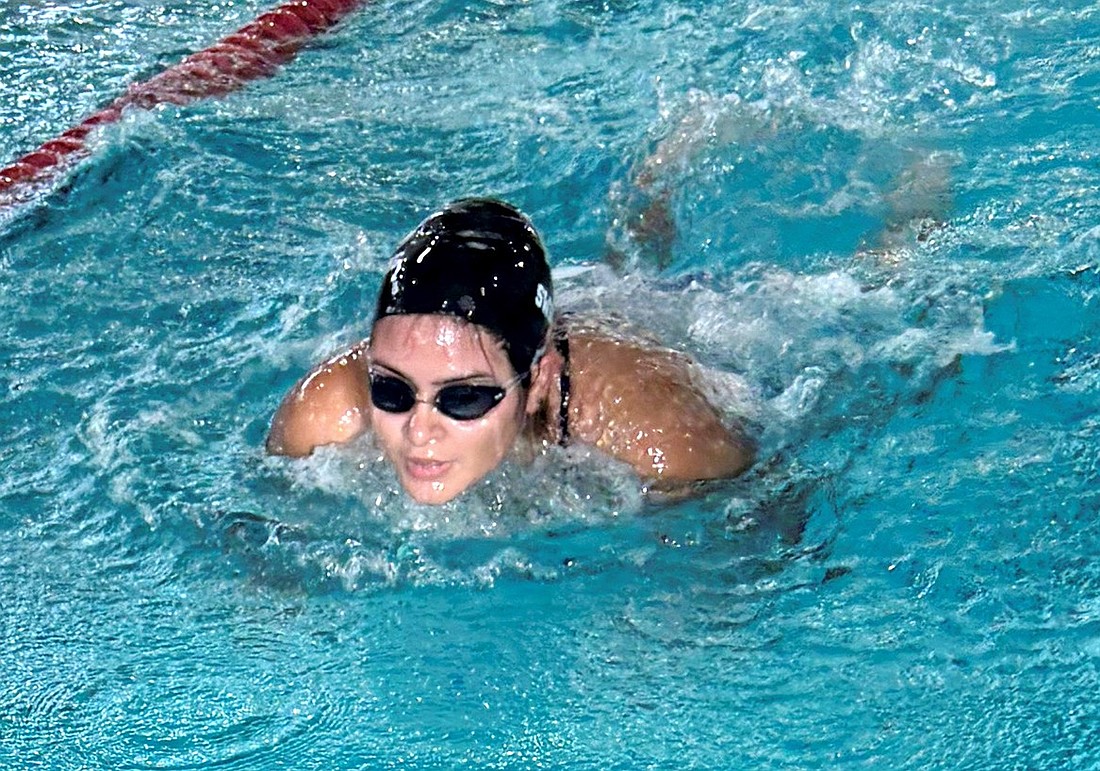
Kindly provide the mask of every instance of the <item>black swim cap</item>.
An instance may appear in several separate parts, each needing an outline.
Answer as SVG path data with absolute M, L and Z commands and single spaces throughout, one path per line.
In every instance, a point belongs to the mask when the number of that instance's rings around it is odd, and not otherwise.
M 470 198 L 454 202 L 425 220 L 398 245 L 382 284 L 374 322 L 391 314 L 441 314 L 454 316 L 487 329 L 501 340 L 516 374 L 526 374 L 542 351 L 553 316 L 553 297 L 551 276 L 544 249 L 532 224 L 521 212 L 507 204 L 491 199 Z

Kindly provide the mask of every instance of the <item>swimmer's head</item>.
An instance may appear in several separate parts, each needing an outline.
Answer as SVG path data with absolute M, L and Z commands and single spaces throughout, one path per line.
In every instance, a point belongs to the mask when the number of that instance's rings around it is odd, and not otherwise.
M 519 210 L 496 200 L 472 198 L 455 201 L 425 220 L 398 245 L 383 282 L 376 310 L 375 321 L 393 314 L 441 314 L 457 317 L 487 330 L 501 341 L 515 373 L 526 374 L 542 352 L 553 317 L 553 295 L 550 271 L 542 243 L 530 222 Z

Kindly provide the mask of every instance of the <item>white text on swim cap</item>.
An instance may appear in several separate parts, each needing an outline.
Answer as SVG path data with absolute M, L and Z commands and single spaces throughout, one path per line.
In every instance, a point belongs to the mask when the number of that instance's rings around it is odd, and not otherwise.
M 543 314 L 549 323 L 553 321 L 554 305 L 552 296 L 546 287 L 541 283 L 536 286 L 535 301 L 536 306 Z

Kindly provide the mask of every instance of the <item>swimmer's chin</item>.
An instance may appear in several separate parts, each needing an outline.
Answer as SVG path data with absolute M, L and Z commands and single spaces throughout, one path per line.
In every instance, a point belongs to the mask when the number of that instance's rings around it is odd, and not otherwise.
M 466 490 L 442 486 L 438 489 L 425 489 L 422 485 L 412 486 L 403 483 L 403 489 L 412 501 L 418 504 L 436 506 L 448 503 L 461 495 Z
M 446 463 L 420 463 L 406 460 L 399 475 L 399 480 L 406 494 L 416 503 L 430 505 L 442 505 L 456 498 L 466 490 L 465 486 L 447 482 L 446 477 L 452 464 Z

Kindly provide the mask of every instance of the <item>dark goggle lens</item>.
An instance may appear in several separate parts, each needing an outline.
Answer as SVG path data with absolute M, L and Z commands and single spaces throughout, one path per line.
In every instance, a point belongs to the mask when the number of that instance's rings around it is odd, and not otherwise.
M 482 417 L 504 398 L 506 391 L 498 386 L 480 385 L 449 385 L 437 391 L 433 406 L 446 416 L 458 420 L 474 420 Z M 415 392 L 409 384 L 395 377 L 372 375 L 370 379 L 370 392 L 373 405 L 383 411 L 398 414 L 410 411 L 417 401 Z
M 375 375 L 371 375 L 369 383 L 371 400 L 374 406 L 383 411 L 393 413 L 403 413 L 412 409 L 416 402 L 415 393 L 409 384 L 397 378 Z
M 474 420 L 482 417 L 504 398 L 505 391 L 500 387 L 484 385 L 452 385 L 440 389 L 435 400 L 435 405 L 440 412 L 449 417 L 459 420 Z

